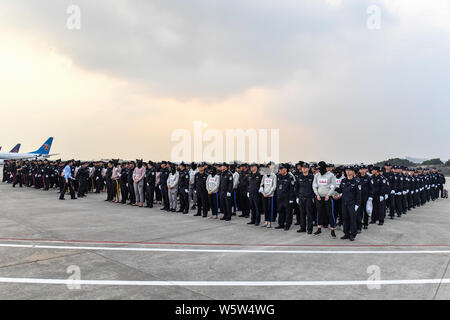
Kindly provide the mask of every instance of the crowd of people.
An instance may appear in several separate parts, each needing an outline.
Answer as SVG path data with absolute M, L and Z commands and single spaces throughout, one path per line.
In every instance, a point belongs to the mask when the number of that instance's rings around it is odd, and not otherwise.
M 89 193 L 106 193 L 106 201 L 134 206 L 151 208 L 158 203 L 163 211 L 187 214 L 194 209 L 195 216 L 230 221 L 235 214 L 249 219 L 248 224 L 262 227 L 289 230 L 293 224 L 300 226 L 297 232 L 317 235 L 321 234 L 324 228 L 330 228 L 331 237 L 336 238 L 336 228 L 342 228 L 344 235 L 340 238 L 352 241 L 371 224 L 383 225 L 387 215 L 392 219 L 401 217 L 413 209 L 447 196 L 445 188 L 445 176 L 435 168 L 411 168 L 396 166 L 386 162 L 383 167 L 371 165 L 336 166 L 322 161 L 318 163 L 299 162 L 295 165 L 287 163 L 276 164 L 272 162 L 267 164 L 227 163 L 182 163 L 178 164 L 165 161 L 157 163 L 140 160 L 125 162 L 117 160 L 92 162 L 68 161 L 51 161 L 47 160 L 6 161 L 3 168 L 3 182 L 11 183 L 13 187 L 22 186 L 44 190 L 59 188 L 60 200 L 65 200 L 65 194 L 69 193 L 72 199 L 83 198 Z

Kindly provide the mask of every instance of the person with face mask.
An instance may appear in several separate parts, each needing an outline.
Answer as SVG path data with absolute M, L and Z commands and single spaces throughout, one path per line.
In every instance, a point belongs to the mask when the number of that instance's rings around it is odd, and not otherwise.
M 260 190 L 259 190 L 262 195 L 262 209 L 264 213 L 265 219 L 265 224 L 261 227 L 272 228 L 272 224 L 276 219 L 276 210 L 274 200 L 274 195 L 276 191 L 277 185 L 277 177 L 272 171 L 269 166 L 263 166 L 260 170 L 262 177 L 260 186 Z
M 332 238 L 336 238 L 335 229 L 336 223 L 335 218 L 332 214 L 331 207 L 331 197 L 334 191 L 336 184 L 336 179 L 333 173 L 327 170 L 327 166 L 325 162 L 321 161 L 318 165 L 319 165 L 319 172 L 315 175 L 313 183 L 313 189 L 316 196 L 316 204 L 318 220 L 318 228 L 314 235 L 320 235 L 322 227 L 327 217 L 329 223 L 331 226 L 331 234 Z
M 211 208 L 212 216 L 213 219 L 217 219 L 219 214 L 219 195 L 218 193 L 220 185 L 220 180 L 221 178 L 217 171 L 216 167 L 213 166 L 211 169 L 211 173 L 208 175 L 207 179 L 207 183 L 206 185 L 208 194 L 209 202 L 209 207 Z
M 334 217 L 336 221 L 336 223 L 338 227 L 342 227 L 343 223 L 343 219 L 342 210 L 341 200 L 342 194 L 336 191 L 336 190 L 340 185 L 341 181 L 345 178 L 345 172 L 344 167 L 340 166 L 336 167 L 333 172 L 335 176 L 336 183 L 335 188 L 332 194 L 331 201 L 331 209 L 332 217 Z
M 179 174 L 176 168 L 175 164 L 171 164 L 169 168 L 170 168 L 170 172 L 168 176 L 167 183 L 168 192 L 169 198 L 169 211 L 174 212 L 176 212 L 177 204 L 178 188 L 179 178 Z
M 136 198 L 136 203 L 132 205 L 135 206 L 143 207 L 144 199 L 144 181 L 146 169 L 143 165 L 143 160 L 141 159 L 136 161 L 137 165 L 133 172 L 133 176 L 134 190 Z

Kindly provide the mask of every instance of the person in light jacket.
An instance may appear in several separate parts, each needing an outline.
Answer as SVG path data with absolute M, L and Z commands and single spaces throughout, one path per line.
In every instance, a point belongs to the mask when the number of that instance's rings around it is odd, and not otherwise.
M 272 228 L 272 222 L 276 221 L 276 213 L 274 201 L 274 196 L 277 186 L 277 176 L 272 171 L 269 166 L 265 166 L 260 169 L 260 173 L 262 174 L 262 178 L 259 191 L 262 195 L 262 204 L 263 210 L 265 217 L 265 223 L 261 227 Z
M 219 212 L 219 194 L 218 194 L 220 183 L 220 176 L 217 172 L 217 168 L 213 166 L 211 169 L 211 173 L 208 175 L 207 180 L 207 189 L 209 201 L 209 208 L 210 206 L 212 213 L 212 217 L 210 218 L 216 219 L 218 218 Z
M 170 168 L 170 173 L 167 180 L 168 193 L 169 197 L 169 211 L 176 212 L 177 202 L 178 190 L 179 174 L 176 168 L 175 164 L 172 164 Z
M 146 169 L 143 165 L 143 160 L 137 160 L 137 166 L 134 170 L 133 172 L 134 192 L 135 190 L 136 203 L 132 205 L 135 206 L 143 207 L 144 199 L 144 181 L 146 170 Z
M 313 183 L 313 189 L 316 196 L 316 205 L 318 220 L 318 228 L 314 235 L 320 235 L 322 227 L 327 217 L 331 228 L 331 234 L 332 238 L 336 238 L 335 230 L 336 224 L 335 218 L 332 213 L 331 206 L 331 202 L 330 198 L 333 194 L 335 189 L 336 183 L 336 179 L 334 175 L 331 171 L 327 171 L 327 164 L 322 161 L 319 164 L 319 172 L 315 175 Z

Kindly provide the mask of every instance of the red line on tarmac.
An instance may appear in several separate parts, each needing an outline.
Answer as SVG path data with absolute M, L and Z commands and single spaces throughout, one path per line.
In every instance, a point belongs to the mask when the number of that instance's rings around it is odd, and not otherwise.
M 51 242 L 74 243 L 108 244 L 152 245 L 163 245 L 186 246 L 224 246 L 247 247 L 359 247 L 363 248 L 368 247 L 420 247 L 450 247 L 450 244 L 408 244 L 404 245 L 400 244 L 346 244 L 348 245 L 342 244 L 290 244 L 257 244 L 259 243 L 252 244 L 230 243 L 206 243 L 174 242 L 155 242 L 133 241 L 113 241 L 91 240 L 72 240 L 50 239 L 13 238 L 0 238 L 0 241 L 16 241 L 39 242 Z

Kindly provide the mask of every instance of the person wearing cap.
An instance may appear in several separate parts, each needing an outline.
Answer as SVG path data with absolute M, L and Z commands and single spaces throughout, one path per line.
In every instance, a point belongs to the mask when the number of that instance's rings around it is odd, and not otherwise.
M 250 214 L 250 209 L 249 200 L 247 195 L 248 189 L 248 182 L 249 184 L 248 177 L 249 173 L 248 171 L 248 167 L 246 163 L 244 163 L 240 165 L 241 169 L 239 175 L 239 180 L 238 191 L 239 195 L 238 200 L 238 206 L 241 210 L 242 211 L 241 215 L 238 216 L 240 217 L 249 218 Z
M 343 226 L 344 236 L 340 239 L 347 239 L 351 241 L 355 240 L 357 233 L 356 218 L 357 220 L 357 212 L 361 204 L 361 187 L 359 178 L 356 175 L 355 168 L 351 166 L 347 166 L 345 169 L 346 173 L 346 177 L 342 180 L 340 186 L 336 190 L 342 194 L 342 200 Z
M 224 162 L 221 167 L 221 176 L 220 180 L 219 193 L 220 203 L 222 206 L 224 214 L 221 220 L 230 221 L 232 216 L 232 203 L 231 198 L 233 190 L 233 176 L 229 169 L 229 165 Z
M 333 193 L 336 186 L 336 179 L 333 173 L 327 170 L 327 166 L 325 162 L 321 161 L 319 164 L 319 172 L 315 175 L 313 183 L 313 189 L 316 196 L 316 205 L 318 220 L 318 228 L 314 235 L 320 235 L 322 227 L 328 218 L 328 223 L 330 224 L 331 234 L 332 238 L 336 238 L 335 229 L 336 225 L 336 221 L 331 209 L 331 197 Z
M 189 191 L 190 175 L 187 169 L 186 170 L 186 165 L 183 161 L 179 167 L 179 175 L 178 192 L 180 200 L 180 207 L 178 211 L 179 212 L 184 214 L 188 214 L 189 210 Z
M 288 232 L 292 224 L 293 217 L 292 210 L 292 205 L 295 200 L 295 181 L 292 175 L 288 174 L 289 164 L 280 164 L 279 169 L 279 173 L 277 176 L 277 189 L 276 194 L 277 200 L 278 226 L 274 229 L 283 229 Z
M 206 165 L 202 164 L 198 165 L 196 174 L 195 174 L 193 187 L 194 189 L 195 198 L 198 202 L 196 204 L 197 212 L 194 216 L 200 216 L 207 217 L 208 211 L 208 195 L 207 186 L 208 176 L 205 170 Z
M 387 162 L 384 166 L 384 171 L 383 175 L 384 175 L 388 182 L 389 187 L 389 191 L 388 200 L 390 200 L 386 202 L 387 207 L 389 210 L 389 215 L 391 219 L 394 219 L 396 209 L 395 194 L 395 188 L 396 190 L 398 184 L 398 180 L 392 168 L 391 163 Z
M 366 207 L 369 196 L 371 184 L 371 178 L 368 173 L 368 168 L 365 164 L 361 164 L 358 173 L 358 177 L 360 181 L 361 189 L 361 205 L 357 212 L 357 221 L 356 221 L 358 233 L 360 233 L 362 228 L 367 229 L 368 227 L 368 215 L 366 209 Z
M 147 169 L 145 175 L 145 189 L 146 207 L 149 208 L 153 208 L 154 197 L 156 184 L 156 169 L 155 169 L 153 161 L 149 160 L 147 164 Z
M 300 229 L 296 231 L 300 233 L 307 232 L 308 234 L 312 234 L 313 228 L 313 208 L 314 200 L 315 196 L 313 188 L 314 176 L 310 171 L 310 165 L 304 161 L 301 165 L 301 171 L 297 178 L 296 189 L 297 197 L 296 201 L 299 205 L 300 217 L 299 221 L 300 223 Z
M 211 218 L 216 219 L 218 218 L 219 212 L 219 195 L 218 191 L 219 191 L 221 177 L 219 173 L 218 175 L 217 169 L 215 166 L 211 166 L 210 172 L 207 178 L 207 183 L 206 185 L 208 194 L 209 202 L 209 208 L 211 208 L 212 216 Z
M 383 225 L 384 223 L 386 212 L 386 201 L 388 196 L 389 188 L 387 179 L 381 174 L 382 172 L 381 168 L 373 165 L 372 170 L 372 176 L 370 179 L 369 193 L 368 202 L 372 202 L 372 212 L 370 224 L 374 224 L 378 222 L 379 225 Z M 367 219 L 368 221 L 368 215 L 366 215 L 363 222 L 364 224 L 364 228 L 367 229 L 366 224 Z
M 248 191 L 247 195 L 249 200 L 251 211 L 251 220 L 246 224 L 252 225 L 259 226 L 261 218 L 261 193 L 260 195 L 261 190 L 261 186 L 262 176 L 258 170 L 258 166 L 255 162 L 250 165 L 250 173 L 248 177 Z

